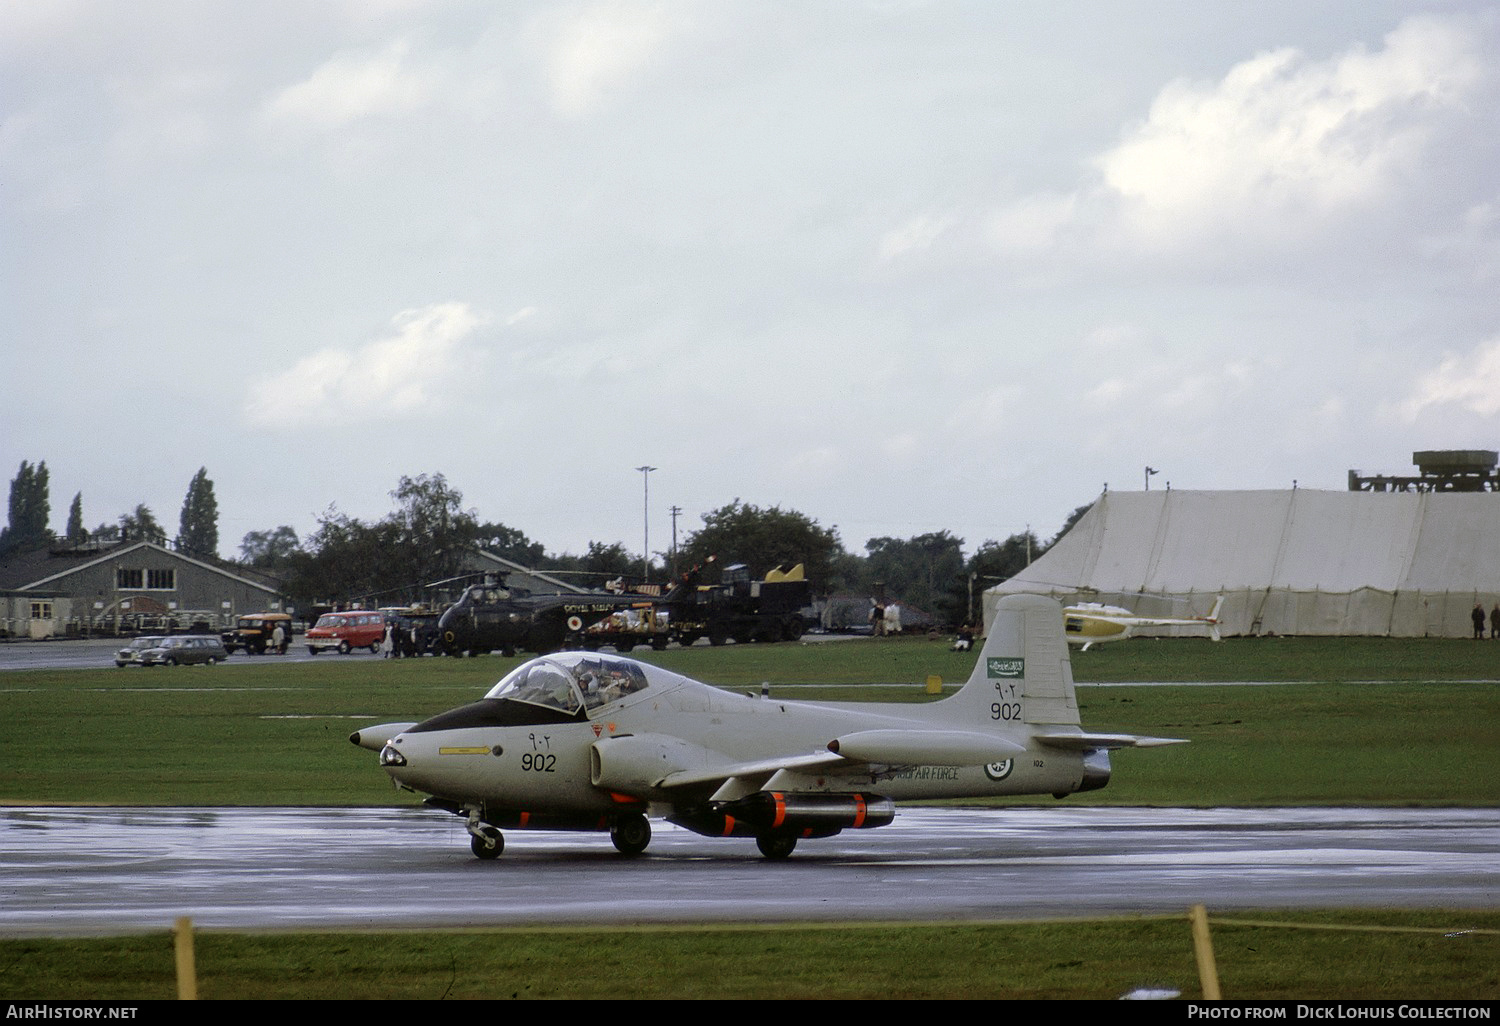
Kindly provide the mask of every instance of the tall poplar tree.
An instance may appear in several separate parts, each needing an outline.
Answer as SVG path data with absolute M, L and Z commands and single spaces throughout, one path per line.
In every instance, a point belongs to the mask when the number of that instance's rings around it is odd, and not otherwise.
M 0 531 L 0 554 L 37 548 L 46 545 L 51 536 L 48 524 L 50 518 L 49 473 L 44 460 L 34 466 L 22 460 L 17 476 L 10 483 L 8 527 Z
M 66 534 L 66 540 L 71 545 L 79 545 L 88 541 L 88 530 L 84 527 L 81 502 L 81 492 L 75 494 L 70 511 Z
M 207 478 L 206 469 L 201 467 L 190 483 L 181 512 L 177 546 L 180 551 L 209 556 L 216 556 L 218 549 L 217 505 L 212 481 Z

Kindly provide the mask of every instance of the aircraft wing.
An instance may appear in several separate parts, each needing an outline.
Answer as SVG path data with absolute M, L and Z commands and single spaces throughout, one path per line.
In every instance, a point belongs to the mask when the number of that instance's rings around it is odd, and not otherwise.
M 654 785 L 666 789 L 721 783 L 734 778 L 769 777 L 780 770 L 793 770 L 804 771 L 850 765 L 850 760 L 829 750 L 743 762 L 701 766 L 669 773 Z
M 866 730 L 842 735 L 829 742 L 826 750 L 779 756 L 746 762 L 699 766 L 669 773 L 655 784 L 662 788 L 686 787 L 720 782 L 736 778 L 768 777 L 782 771 L 800 772 L 842 769 L 873 763 L 888 765 L 980 765 L 1004 760 L 1024 751 L 1025 746 L 1003 737 L 985 733 L 942 730 Z
M 1036 733 L 1034 740 L 1046 746 L 1067 750 L 1115 749 L 1138 747 L 1155 747 L 1186 743 L 1188 739 L 1161 738 L 1122 734 L 1100 734 L 1077 732 Z

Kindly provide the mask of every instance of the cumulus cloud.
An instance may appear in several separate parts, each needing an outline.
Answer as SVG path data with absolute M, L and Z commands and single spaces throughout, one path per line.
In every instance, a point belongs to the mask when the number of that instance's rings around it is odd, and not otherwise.
M 1467 22 L 1415 16 L 1384 37 L 1384 47 L 1371 53 L 1361 46 L 1326 60 L 1314 60 L 1293 49 L 1281 49 L 1241 62 L 1215 83 L 1176 81 L 1161 90 L 1144 121 L 1092 162 L 1099 178 L 1073 193 L 1019 198 L 993 218 L 992 233 L 1001 250 L 1025 253 L 1052 245 L 1067 230 L 1091 229 L 1096 241 L 1108 240 L 1125 250 L 1165 252 L 1186 248 L 1208 237 L 1286 238 L 1313 230 L 1329 218 L 1386 204 L 1426 156 L 1446 117 L 1463 116 L 1484 75 L 1477 41 Z
M 1448 355 L 1436 369 L 1423 377 L 1401 408 L 1402 417 L 1410 424 L 1428 407 L 1454 406 L 1483 417 L 1492 417 L 1500 412 L 1500 337 L 1480 344 L 1468 356 Z
M 283 90 L 267 104 L 266 112 L 273 121 L 325 129 L 373 116 L 408 113 L 423 106 L 436 91 L 431 73 L 411 67 L 408 59 L 409 47 L 401 40 L 376 53 L 340 53 L 325 62 L 306 79 Z
M 475 330 L 486 320 L 465 304 L 453 302 L 404 311 L 393 318 L 390 334 L 357 347 L 325 349 L 308 355 L 285 372 L 253 383 L 245 408 L 248 420 L 256 426 L 283 427 L 325 423 L 353 423 L 380 416 L 428 411 L 441 402 L 444 389 L 457 381 L 462 374 L 465 350 Z
M 663 48 L 677 37 L 682 27 L 664 5 L 606 2 L 547 19 L 545 64 L 547 79 L 557 111 L 568 116 L 579 116 L 593 108 L 614 91 L 623 87 L 657 59 Z
M 955 219 L 951 216 L 931 215 L 918 215 L 886 233 L 878 244 L 878 256 L 883 261 L 895 260 L 906 254 L 930 248 L 937 239 L 953 225 Z

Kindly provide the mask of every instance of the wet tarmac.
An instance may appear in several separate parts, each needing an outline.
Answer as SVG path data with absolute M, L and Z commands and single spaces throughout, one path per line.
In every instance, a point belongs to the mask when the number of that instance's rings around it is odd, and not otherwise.
M 657 821 L 649 853 L 633 860 L 617 855 L 605 834 L 508 831 L 505 854 L 496 862 L 474 860 L 460 819 L 421 809 L 123 809 L 12 808 L 0 810 L 0 936 L 61 936 L 162 930 L 183 914 L 205 929 L 385 929 L 500 925 L 893 920 L 984 920 L 1178 912 L 1199 901 L 1216 910 L 1285 907 L 1500 908 L 1500 810 L 1324 809 L 902 809 L 892 826 L 803 843 L 785 863 L 762 860 L 751 841 L 707 839 Z

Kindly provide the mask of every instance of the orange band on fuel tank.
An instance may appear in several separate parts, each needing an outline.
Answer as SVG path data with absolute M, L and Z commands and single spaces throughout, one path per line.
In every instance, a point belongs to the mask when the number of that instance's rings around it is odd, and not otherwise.
M 724 828 L 721 836 L 732 836 L 735 826 L 735 822 L 733 816 L 725 815 L 724 820 Z
M 530 812 L 521 812 L 519 815 L 518 828 L 525 828 L 528 824 L 530 816 Z
M 779 827 L 784 824 L 786 811 L 785 806 L 785 797 L 783 793 L 777 792 L 771 793 L 775 803 L 775 813 L 772 824 L 773 827 Z
M 866 816 L 866 803 L 862 794 L 856 794 L 854 798 L 856 806 L 856 812 L 853 826 L 856 828 L 862 827 Z

